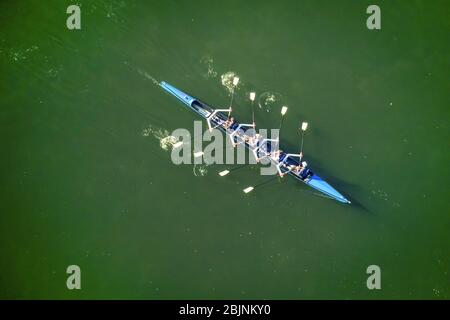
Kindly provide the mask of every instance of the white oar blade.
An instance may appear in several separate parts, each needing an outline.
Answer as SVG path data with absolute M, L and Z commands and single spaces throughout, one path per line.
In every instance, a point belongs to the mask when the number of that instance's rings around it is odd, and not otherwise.
M 176 142 L 174 145 L 173 143 L 173 147 L 174 149 L 177 148 L 181 147 L 183 144 L 183 142 L 181 141 Z
M 281 110 L 281 115 L 283 115 L 283 117 L 286 113 L 288 109 L 286 106 L 283 106 Z
M 195 152 L 194 155 L 195 158 L 201 157 L 204 153 L 205 152 L 200 151 L 199 152 Z
M 222 177 L 227 175 L 231 172 L 229 170 L 226 170 L 219 172 L 219 176 L 223 176 Z
M 245 193 L 248 193 L 254 190 L 254 187 L 250 187 L 252 186 L 246 188 L 242 191 Z
M 307 122 L 303 122 L 301 127 L 302 131 L 306 131 L 308 126 L 308 123 Z
M 233 80 L 233 85 L 236 86 L 237 86 L 237 85 L 239 82 L 239 77 L 234 77 Z
M 255 100 L 256 94 L 255 92 L 250 92 L 250 100 L 253 101 Z

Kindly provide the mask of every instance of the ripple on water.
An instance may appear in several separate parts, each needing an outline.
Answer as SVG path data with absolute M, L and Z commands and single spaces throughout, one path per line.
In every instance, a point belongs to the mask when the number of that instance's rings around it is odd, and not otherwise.
M 203 176 L 207 175 L 208 171 L 207 167 L 209 166 L 205 164 L 194 164 L 193 168 L 193 172 L 195 176 Z
M 267 112 L 271 112 L 274 106 L 279 105 L 280 102 L 282 98 L 282 96 L 280 93 L 267 91 L 268 92 L 263 92 L 258 98 L 258 104 L 259 108 L 264 110 Z
M 212 57 L 208 56 L 205 56 L 201 58 L 200 62 L 202 66 L 204 66 L 206 70 L 204 74 L 203 75 L 206 79 L 215 78 L 216 78 L 218 74 L 215 70 L 214 65 L 214 61 Z
M 164 150 L 168 150 L 172 148 L 174 144 L 178 142 L 178 139 L 175 137 L 170 135 L 170 133 L 166 130 L 161 128 L 157 128 L 150 125 L 149 126 L 143 129 L 141 134 L 145 137 L 151 136 L 159 141 L 160 145 L 160 147 Z
M 138 68 L 137 71 L 139 74 L 143 76 L 147 79 L 152 81 L 154 85 L 159 85 L 159 84 L 158 80 L 151 75 L 149 74 L 144 70 Z M 128 64 L 126 60 L 124 63 L 126 65 Z
M 18 49 L 12 48 L 9 53 L 9 56 L 11 60 L 15 62 L 19 62 L 25 60 L 26 60 L 30 57 L 33 52 L 39 50 L 39 47 L 35 45 L 32 45 L 31 47 L 24 49 Z

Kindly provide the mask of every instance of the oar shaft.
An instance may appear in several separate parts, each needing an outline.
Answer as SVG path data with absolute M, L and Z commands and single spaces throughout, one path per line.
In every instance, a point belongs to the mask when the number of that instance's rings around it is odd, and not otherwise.
M 255 122 L 255 118 L 254 107 L 254 103 L 253 100 L 251 104 L 252 106 L 252 119 L 253 123 L 252 121 L 253 125 Z
M 260 187 L 269 183 L 274 180 L 278 178 L 278 175 L 276 175 L 270 179 L 260 183 L 254 186 L 254 189 L 258 187 Z
M 280 133 L 283 124 L 284 118 L 284 117 L 283 115 L 280 121 L 279 131 Z
M 230 118 L 232 106 L 234 95 L 234 88 L 232 88 L 232 92 L 230 104 L 229 110 L 230 109 L 228 113 L 228 118 Z
M 230 172 L 232 172 L 239 169 L 246 167 L 250 165 L 250 163 L 245 163 L 247 164 L 240 165 L 233 168 L 229 169 Z
M 302 154 L 304 142 L 304 130 L 302 133 L 301 143 L 300 154 Z

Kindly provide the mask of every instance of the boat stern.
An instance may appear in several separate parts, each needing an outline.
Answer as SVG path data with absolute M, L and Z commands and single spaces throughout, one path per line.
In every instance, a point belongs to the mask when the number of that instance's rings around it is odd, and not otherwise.
M 169 84 L 163 81 L 162 80 L 159 84 L 163 89 L 178 99 L 185 104 L 191 107 L 193 102 L 197 100 Z

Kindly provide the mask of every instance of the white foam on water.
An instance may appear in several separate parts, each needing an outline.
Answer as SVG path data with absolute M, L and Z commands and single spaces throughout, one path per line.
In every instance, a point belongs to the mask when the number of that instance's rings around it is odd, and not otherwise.
M 268 92 L 264 92 L 259 96 L 258 100 L 258 104 L 259 108 L 265 110 L 266 112 L 270 112 L 274 106 L 277 106 L 280 102 L 282 98 L 282 96 L 280 93 L 267 91 Z
M 229 94 L 231 94 L 233 90 L 234 84 L 233 86 L 233 81 L 234 77 L 238 77 L 237 73 L 233 71 L 229 71 L 221 75 L 221 81 L 222 85 L 226 88 Z M 239 87 L 240 83 L 235 87 L 236 89 Z
M 160 144 L 161 148 L 165 150 L 169 150 L 174 144 L 178 142 L 178 141 L 174 136 L 170 136 L 170 135 L 161 139 L 160 140 Z
M 155 128 L 150 125 L 149 126 L 143 129 L 141 134 L 145 137 L 151 136 L 159 141 L 161 149 L 166 150 L 166 151 L 172 149 L 174 145 L 179 141 L 176 137 L 170 135 L 168 131 L 164 129 L 159 128 Z

